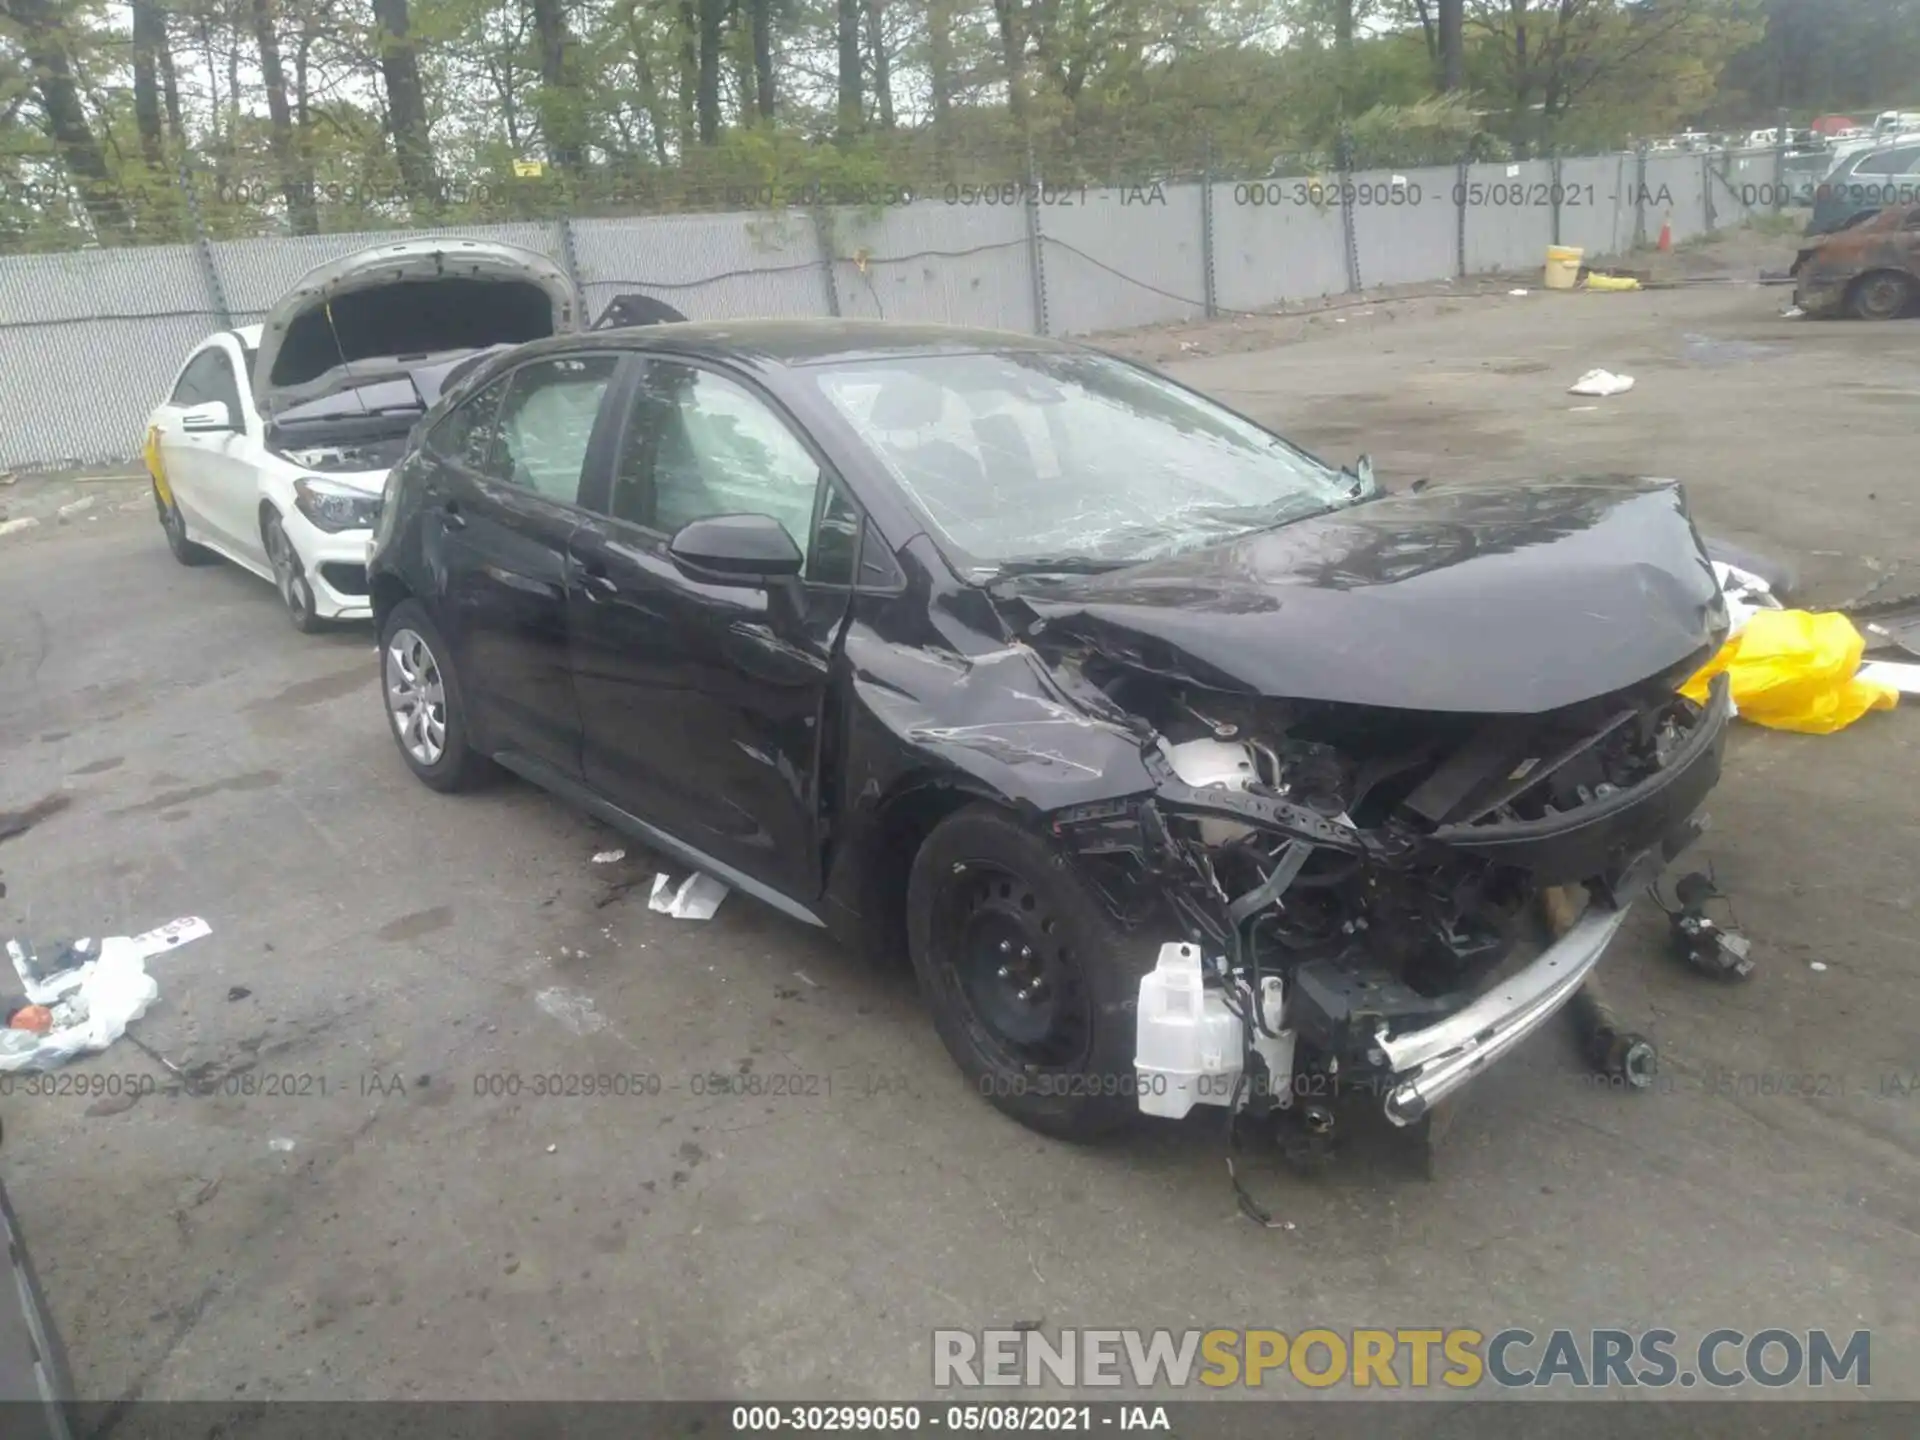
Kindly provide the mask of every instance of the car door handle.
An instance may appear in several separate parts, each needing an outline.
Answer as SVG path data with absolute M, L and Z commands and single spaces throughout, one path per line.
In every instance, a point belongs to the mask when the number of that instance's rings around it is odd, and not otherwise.
M 596 602 L 602 599 L 617 596 L 620 588 L 607 574 L 596 568 L 583 567 L 581 571 L 581 581 L 583 592 L 588 600 Z
M 441 507 L 442 522 L 448 530 L 460 530 L 466 528 L 468 522 L 461 511 L 457 500 L 449 499 Z

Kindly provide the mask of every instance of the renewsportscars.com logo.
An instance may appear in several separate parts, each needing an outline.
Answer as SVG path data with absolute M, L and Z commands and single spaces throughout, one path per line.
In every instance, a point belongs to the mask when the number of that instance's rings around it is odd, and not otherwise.
M 1871 1335 L 1865 1329 L 1842 1336 L 1822 1329 L 1714 1330 L 1689 1343 L 1669 1329 L 1556 1329 L 1543 1334 L 1517 1327 L 1493 1331 L 1431 1328 L 1153 1330 L 1063 1329 L 1052 1336 L 1038 1330 L 938 1330 L 933 1335 L 933 1383 L 939 1389 L 1057 1385 L 1066 1387 L 1207 1388 L 1351 1387 L 1357 1390 L 1436 1389 L 1444 1393 L 1483 1388 L 1604 1388 L 1870 1387 Z

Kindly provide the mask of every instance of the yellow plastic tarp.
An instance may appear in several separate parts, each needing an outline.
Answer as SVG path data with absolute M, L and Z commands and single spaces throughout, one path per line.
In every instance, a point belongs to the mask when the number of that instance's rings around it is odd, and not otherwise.
M 1847 617 L 1836 612 L 1760 609 L 1682 689 L 1682 694 L 1699 704 L 1706 698 L 1708 680 L 1722 672 L 1729 674 L 1733 701 L 1741 717 L 1765 726 L 1811 734 L 1829 734 L 1846 727 L 1868 711 L 1893 709 L 1899 693 L 1894 688 L 1857 679 L 1865 640 Z

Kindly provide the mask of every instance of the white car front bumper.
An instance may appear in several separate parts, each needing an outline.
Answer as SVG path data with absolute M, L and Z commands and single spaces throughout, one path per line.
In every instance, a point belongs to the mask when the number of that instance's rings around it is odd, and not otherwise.
M 369 527 L 331 533 L 316 526 L 295 507 L 291 507 L 281 521 L 313 591 L 316 615 L 324 619 L 347 619 L 370 618 L 372 613 L 367 581 L 367 559 L 373 532 Z

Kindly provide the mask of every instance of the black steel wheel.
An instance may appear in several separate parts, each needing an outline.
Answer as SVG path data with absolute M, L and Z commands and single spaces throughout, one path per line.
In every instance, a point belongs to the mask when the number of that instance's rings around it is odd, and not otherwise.
M 974 805 L 954 813 L 933 830 L 915 858 L 908 892 L 908 947 L 945 1047 L 982 1096 L 1030 1128 L 1057 1137 L 1082 1141 L 1115 1130 L 1139 1113 L 1133 1064 L 1139 979 L 1154 964 L 1158 937 L 1129 934 L 1109 916 L 1098 898 L 1047 840 L 991 805 Z

